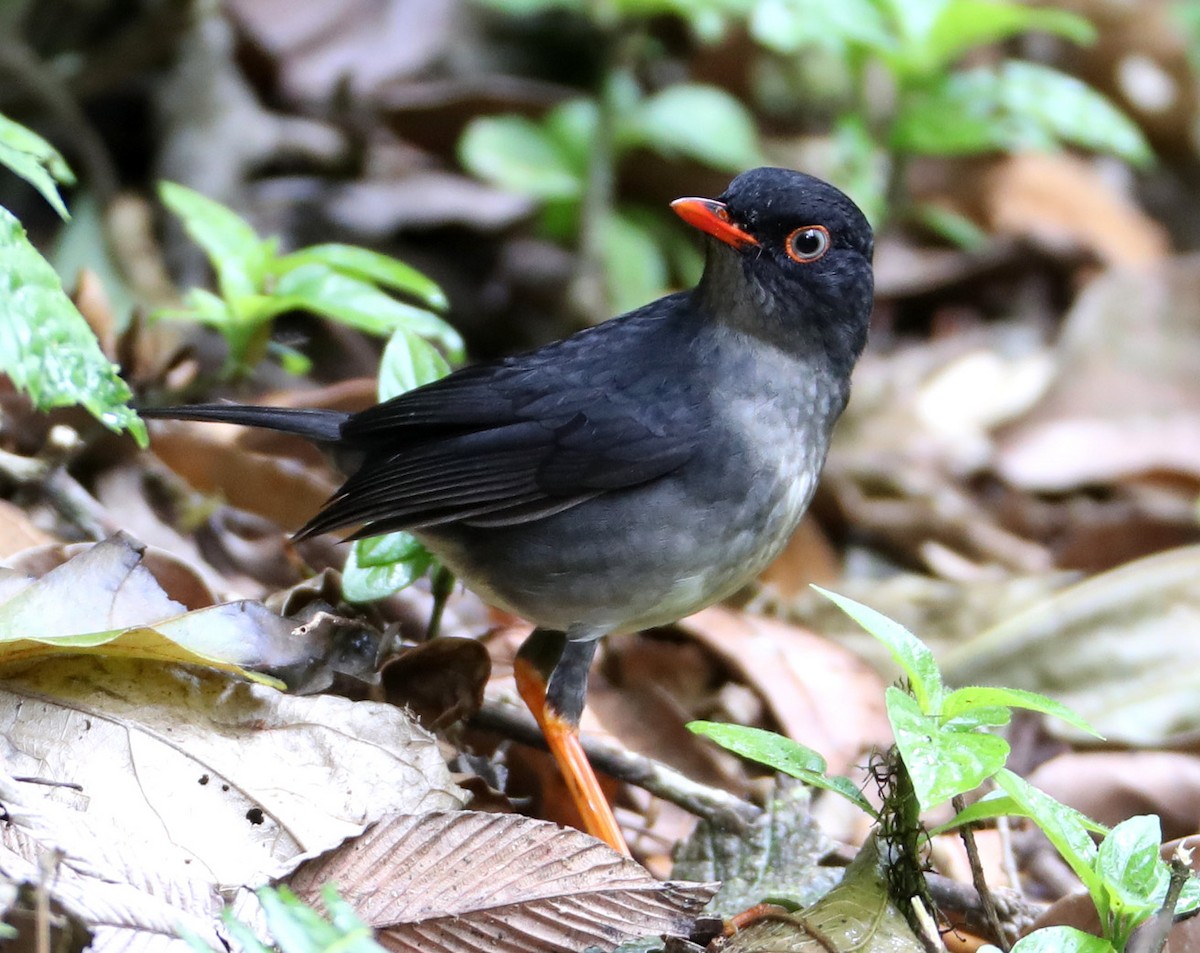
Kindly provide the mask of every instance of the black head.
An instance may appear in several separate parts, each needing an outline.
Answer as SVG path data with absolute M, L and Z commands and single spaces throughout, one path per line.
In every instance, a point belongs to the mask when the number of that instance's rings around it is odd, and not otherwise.
M 705 307 L 719 318 L 782 342 L 821 340 L 856 359 L 865 341 L 873 294 L 872 270 L 873 236 L 869 223 L 854 202 L 837 188 L 813 176 L 780 168 L 758 168 L 739 175 L 718 199 L 679 199 L 672 205 L 684 220 L 716 239 L 710 243 L 704 277 L 696 293 Z

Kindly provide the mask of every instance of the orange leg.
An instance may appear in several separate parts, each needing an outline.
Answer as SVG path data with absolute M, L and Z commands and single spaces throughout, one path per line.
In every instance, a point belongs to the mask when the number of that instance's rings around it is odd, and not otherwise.
M 514 673 L 519 694 L 538 722 L 553 757 L 583 820 L 586 831 L 628 857 L 629 851 L 612 811 L 583 749 L 579 737 L 579 718 L 582 713 L 588 668 L 595 649 L 595 643 L 569 642 L 559 633 L 539 629 L 534 631 L 518 653 Z

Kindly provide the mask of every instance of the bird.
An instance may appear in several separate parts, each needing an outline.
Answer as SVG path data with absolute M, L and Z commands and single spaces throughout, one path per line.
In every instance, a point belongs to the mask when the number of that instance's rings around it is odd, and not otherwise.
M 145 416 L 233 423 L 296 434 L 351 460 L 351 474 L 322 509 L 296 534 L 298 538 L 356 527 L 349 540 L 405 529 L 413 534 L 468 586 L 489 602 L 534 623 L 534 630 L 517 655 L 517 682 L 580 808 L 586 829 L 625 854 L 628 848 L 577 739 L 590 666 L 600 638 L 666 625 L 729 596 L 755 578 L 780 553 L 813 497 L 835 424 L 849 398 L 851 373 L 866 344 L 873 302 L 873 233 L 865 215 L 845 193 L 819 178 L 795 170 L 763 167 L 743 172 L 717 198 L 684 197 L 670 204 L 682 220 L 704 234 L 705 264 L 698 284 L 534 350 L 463 368 L 360 412 L 207 403 L 142 411 Z

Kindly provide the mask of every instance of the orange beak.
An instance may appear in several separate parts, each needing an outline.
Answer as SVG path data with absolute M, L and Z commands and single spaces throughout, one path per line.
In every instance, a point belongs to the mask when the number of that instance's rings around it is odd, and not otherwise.
M 689 197 L 675 200 L 671 204 L 672 209 L 688 224 L 737 249 L 759 245 L 758 239 L 731 223 L 728 211 L 724 203 L 712 199 Z

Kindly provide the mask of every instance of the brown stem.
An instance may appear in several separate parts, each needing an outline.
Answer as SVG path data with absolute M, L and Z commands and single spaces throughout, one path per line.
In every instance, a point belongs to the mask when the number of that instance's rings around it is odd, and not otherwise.
M 987 921 L 993 933 L 993 940 L 1006 953 L 1012 947 L 1003 930 L 996 908 L 995 901 L 987 884 L 976 844 L 970 824 L 965 824 L 959 829 L 966 851 L 972 874 L 973 883 L 979 895 Z M 952 805 L 956 813 L 961 813 L 967 808 L 963 795 L 957 795 L 952 798 Z

